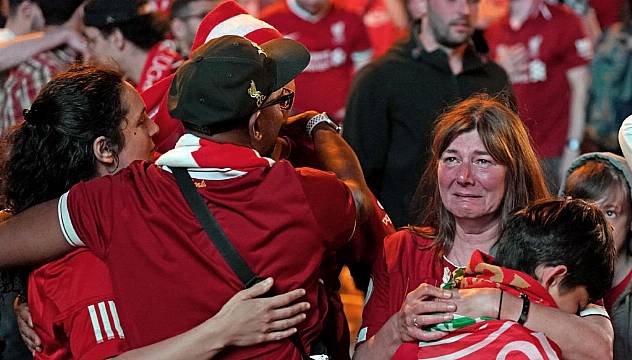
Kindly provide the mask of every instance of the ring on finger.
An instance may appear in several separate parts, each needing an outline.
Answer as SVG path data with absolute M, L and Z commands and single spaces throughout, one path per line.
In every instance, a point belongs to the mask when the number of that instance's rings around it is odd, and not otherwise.
M 414 319 L 413 317 L 413 323 L 414 327 L 418 328 L 420 327 L 418 323 L 417 322 L 416 316 Z

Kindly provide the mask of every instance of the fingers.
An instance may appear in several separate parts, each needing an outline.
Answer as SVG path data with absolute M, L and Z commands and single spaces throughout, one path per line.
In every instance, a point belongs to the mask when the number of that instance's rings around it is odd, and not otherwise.
M 439 331 L 425 331 L 419 328 L 414 328 L 409 331 L 410 336 L 420 341 L 431 341 L 438 340 L 449 334 L 447 332 Z
M 279 320 L 273 321 L 268 324 L 268 332 L 283 331 L 287 329 L 291 328 L 295 326 L 306 319 L 306 314 L 301 313 L 292 317 Z
M 234 296 L 243 299 L 251 299 L 263 295 L 271 289 L 274 282 L 272 278 L 269 277 L 264 280 L 254 285 L 249 288 L 242 290 Z
M 297 330 L 296 328 L 291 328 L 286 330 L 276 331 L 268 333 L 262 335 L 260 339 L 261 340 L 256 343 L 263 342 L 276 341 L 284 339 L 289 337 L 298 331 Z
M 290 304 L 297 300 L 305 295 L 305 289 L 297 289 L 289 292 L 272 297 L 271 298 L 263 299 L 268 306 L 269 304 L 269 308 L 277 308 L 285 306 Z
M 419 286 L 419 287 L 408 294 L 407 297 L 409 299 L 418 299 L 422 300 L 429 297 L 433 297 L 443 299 L 449 299 L 452 297 L 452 293 L 449 291 L 443 290 L 437 287 L 424 283 Z
M 307 311 L 310 307 L 310 304 L 307 302 L 301 302 L 287 307 L 276 309 L 271 311 L 271 319 L 276 320 L 288 318 L 300 313 Z
M 41 341 L 38 335 L 36 334 L 31 325 L 28 324 L 24 317 L 16 313 L 16 318 L 18 326 L 19 331 L 23 341 L 31 352 L 35 351 L 40 352 L 41 350 Z M 30 322 L 30 313 L 28 319 Z
M 413 316 L 413 320 L 411 322 L 412 327 L 417 328 L 421 328 L 441 323 L 453 320 L 453 314 L 430 314 L 428 315 L 419 315 Z
M 452 302 L 444 301 L 437 301 L 429 300 L 427 301 L 418 301 L 412 302 L 408 304 L 408 312 L 412 314 L 442 313 L 452 312 L 456 311 L 456 304 Z

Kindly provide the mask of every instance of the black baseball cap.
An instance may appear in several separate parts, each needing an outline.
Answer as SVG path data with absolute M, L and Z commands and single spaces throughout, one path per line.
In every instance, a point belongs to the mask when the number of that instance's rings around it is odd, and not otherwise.
M 94 27 L 101 27 L 119 24 L 143 15 L 149 14 L 151 9 L 146 0 L 89 0 L 84 9 L 84 25 Z
M 278 90 L 302 72 L 309 63 L 310 55 L 304 46 L 294 40 L 283 38 L 275 39 L 259 45 L 241 36 L 227 35 L 209 41 L 197 49 L 191 56 L 176 72 L 168 94 L 167 108 L 171 116 L 178 119 L 193 129 L 231 129 L 255 113 L 274 91 Z

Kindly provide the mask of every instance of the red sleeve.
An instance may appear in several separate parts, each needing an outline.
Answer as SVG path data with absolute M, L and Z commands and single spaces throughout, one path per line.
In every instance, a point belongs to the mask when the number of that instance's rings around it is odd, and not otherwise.
M 369 38 L 367 29 L 363 22 L 361 17 L 355 14 L 350 14 L 350 25 L 353 26 L 354 32 L 353 40 L 351 46 L 351 50 L 353 53 L 357 52 L 361 52 L 371 50 L 371 44 Z
M 357 342 L 360 343 L 367 340 L 377 333 L 393 313 L 390 308 L 389 289 L 389 275 L 386 263 L 385 255 L 384 251 L 380 251 L 373 265 L 369 287 L 367 291 L 362 317 L 362 324 L 358 335 Z
M 32 273 L 29 282 L 29 303 L 36 331 L 42 340 L 43 352 L 37 358 L 54 359 L 103 359 L 121 354 L 124 348 L 124 333 L 119 320 L 108 270 L 105 264 L 88 250 L 84 248 L 76 250 L 60 259 L 45 265 Z
M 125 216 L 125 193 L 130 190 L 126 182 L 132 172 L 142 172 L 143 162 L 134 162 L 129 167 L 122 170 L 113 176 L 105 176 L 85 182 L 81 182 L 73 186 L 68 193 L 62 195 L 59 201 L 58 210 L 60 225 L 67 242 L 72 246 L 86 246 L 91 249 L 96 256 L 102 259 L 107 257 L 114 227 L 117 220 L 120 216 Z
M 356 210 L 354 201 L 351 192 L 347 186 L 336 178 L 335 174 L 308 168 L 299 168 L 297 172 L 301 181 L 305 195 L 314 216 L 324 234 L 327 234 L 324 239 L 325 247 L 331 250 L 338 249 L 349 241 L 354 232 L 356 224 Z
M 559 29 L 563 29 L 562 34 L 562 38 L 559 44 L 562 46 L 566 47 L 566 51 L 561 52 L 564 56 L 563 64 L 567 70 L 578 66 L 587 65 L 592 58 L 592 44 L 589 37 L 585 34 L 583 26 L 578 16 L 577 16 L 569 10 L 565 14 L 563 24 L 560 24 Z

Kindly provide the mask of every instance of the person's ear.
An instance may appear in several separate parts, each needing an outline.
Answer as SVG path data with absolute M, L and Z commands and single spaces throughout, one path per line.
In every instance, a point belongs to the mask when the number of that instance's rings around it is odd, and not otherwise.
M 123 50 L 125 46 L 125 39 L 120 29 L 116 28 L 109 34 L 108 39 L 116 49 Z
M 559 287 L 563 279 L 567 274 L 568 270 L 566 265 L 547 266 L 543 265 L 539 265 L 535 271 L 536 277 L 545 289 L 546 288 L 549 292 L 552 287 Z
M 257 144 L 262 140 L 263 136 L 262 130 L 263 126 L 262 121 L 263 123 L 263 117 L 260 117 L 260 111 L 256 111 L 249 119 L 248 124 L 248 128 L 251 144 L 256 147 Z
M 96 160 L 97 172 L 101 175 L 111 174 L 113 172 L 112 169 L 116 169 L 118 166 L 117 156 L 109 139 L 104 136 L 100 136 L 94 140 L 92 148 Z
M 185 26 L 186 26 L 182 20 L 178 18 L 174 18 L 170 23 L 170 27 L 171 33 L 176 40 L 178 40 L 184 37 L 186 33 L 186 29 Z

